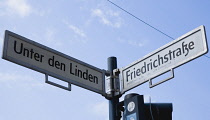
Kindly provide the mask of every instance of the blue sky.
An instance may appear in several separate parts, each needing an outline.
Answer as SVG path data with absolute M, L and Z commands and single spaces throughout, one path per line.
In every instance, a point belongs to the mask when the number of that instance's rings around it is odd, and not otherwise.
M 0 48 L 2 51 L 5 30 L 9 30 L 37 42 L 92 65 L 102 69 L 107 69 L 107 58 L 111 56 L 116 56 L 118 60 L 118 68 L 122 68 L 164 45 L 168 43 L 172 40 L 137 20 L 113 5 L 106 0 L 73 0 L 69 1 L 63 0 L 35 0 L 0 0 Z M 62 119 L 93 120 L 108 120 L 108 101 L 101 95 L 73 85 L 71 92 L 60 89 L 45 83 L 45 75 L 29 69 L 7 61 L 0 58 L 0 63 L 1 67 L 0 72 L 0 120 L 58 120 Z M 210 112 L 210 106 L 208 103 L 210 99 L 209 75 L 210 59 L 204 56 L 202 56 L 194 60 L 175 69 L 175 78 L 150 90 L 148 82 L 125 93 L 136 93 L 145 95 L 145 102 L 149 102 L 149 95 L 153 102 L 168 102 L 173 103 L 173 120 L 207 120 Z M 179 0 L 173 1 L 163 0 L 159 1 L 145 0 L 110 0 L 145 21 L 159 29 L 175 39 L 203 24 L 206 28 L 207 40 L 210 35 L 210 23 L 209 9 L 210 1 L 206 0 L 196 0 L 192 1 L 188 0 Z M 49 79 L 57 82 L 58 80 L 51 78 Z M 124 100 L 122 96 L 120 100 Z M 210 56 L 208 52 L 206 55 Z

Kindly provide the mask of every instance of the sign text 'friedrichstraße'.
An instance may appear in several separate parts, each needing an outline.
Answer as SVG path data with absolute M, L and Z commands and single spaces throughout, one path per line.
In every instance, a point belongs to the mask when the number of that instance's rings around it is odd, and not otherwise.
M 123 81 L 122 88 L 122 92 L 124 92 L 146 82 L 151 79 L 166 72 L 179 66 L 196 58 L 208 52 L 207 44 L 206 39 L 204 26 L 199 26 L 201 27 L 197 28 L 190 32 L 171 42 L 155 51 L 151 53 L 139 60 L 126 67 L 122 68 L 121 67 L 122 83 Z
M 145 73 L 154 69 L 165 64 L 169 63 L 173 60 L 179 57 L 183 56 L 187 57 L 191 51 L 195 48 L 194 43 L 193 41 L 192 41 L 188 43 L 182 42 L 181 46 L 173 50 L 169 50 L 163 55 L 157 54 L 157 57 L 154 59 L 149 59 L 149 62 L 145 61 L 144 61 L 142 66 L 139 68 L 134 67 L 133 70 L 130 70 L 130 69 L 126 71 L 126 80 L 129 81 L 133 80 L 134 79 L 142 74 L 146 74 Z

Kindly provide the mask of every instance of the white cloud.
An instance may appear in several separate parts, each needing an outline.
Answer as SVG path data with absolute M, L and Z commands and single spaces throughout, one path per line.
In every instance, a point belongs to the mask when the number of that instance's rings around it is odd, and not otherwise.
M 103 102 L 96 103 L 91 105 L 92 108 L 90 112 L 94 114 L 95 115 L 102 117 L 100 118 L 104 117 L 105 120 L 108 120 L 109 111 L 108 113 L 109 109 L 108 106 L 109 108 L 109 106 L 107 101 L 103 101 Z
M 0 16 L 9 15 L 18 15 L 22 17 L 28 16 L 32 11 L 32 7 L 28 4 L 27 0 L 5 0 L 3 1 L 0 2 L 1 13 L 0 11 Z
M 85 33 L 80 29 L 77 27 L 69 24 L 68 27 L 72 30 L 77 34 L 82 37 L 86 37 Z
M 131 46 L 135 46 L 142 47 L 144 45 L 140 42 L 128 40 L 128 44 L 133 45 Z
M 43 84 L 39 82 L 31 76 L 27 75 L 18 74 L 12 73 L 2 73 L 1 71 L 0 76 L 0 83 L 1 85 L 5 85 L 8 88 L 14 88 L 14 86 L 20 86 L 22 89 L 24 86 L 24 90 L 26 87 L 26 89 L 30 89 L 36 87 L 42 87 L 43 89 L 44 85 L 44 82 Z
M 46 35 L 45 33 L 46 37 L 46 40 L 49 41 L 53 41 L 54 40 L 54 36 L 55 32 L 52 28 L 47 28 L 46 31 Z
M 39 16 L 43 16 L 50 13 L 52 11 L 49 9 L 45 10 L 41 10 L 35 9 L 29 4 L 27 0 L 4 0 L 0 1 L 0 16 L 12 16 L 17 15 L 21 17 L 25 17 L 31 15 L 29 14 L 34 14 Z
M 48 8 L 48 9 L 43 10 L 36 8 L 35 10 L 34 8 L 32 12 L 37 15 L 42 17 L 47 15 L 51 13 L 52 11 L 52 10 Z
M 86 38 L 86 34 L 83 32 L 84 31 L 75 26 L 71 24 L 65 20 L 63 20 L 63 22 L 66 26 L 67 24 L 67 27 L 73 31 L 73 32 L 81 37 Z
M 1 79 L 0 80 L 1 82 L 10 81 L 14 82 L 20 80 L 32 80 L 33 78 L 32 77 L 20 75 L 12 73 L 0 73 L 0 77 Z
M 108 26 L 110 26 L 116 28 L 120 28 L 122 24 L 122 20 L 119 13 L 117 12 L 112 11 L 112 10 L 107 11 L 105 12 L 101 10 L 103 9 L 95 9 L 93 10 L 92 11 L 92 15 L 99 18 L 100 22 Z
M 140 41 L 129 40 L 125 40 L 120 38 L 117 40 L 121 43 L 126 44 L 133 46 L 142 47 L 144 46 L 144 42 Z
M 45 34 L 46 41 L 54 46 L 59 47 L 63 46 L 63 43 L 59 40 L 56 39 L 56 30 L 53 28 L 46 28 L 45 32 L 44 36 Z
M 3 45 L 3 37 L 0 33 L 0 49 Z
M 71 24 L 68 22 L 66 21 L 68 20 L 65 20 L 61 21 L 65 24 L 63 25 L 66 25 L 68 29 L 69 29 L 74 33 L 73 37 L 74 35 L 74 42 L 75 40 L 81 43 L 87 43 L 87 36 L 84 31 L 80 28 L 76 26 Z

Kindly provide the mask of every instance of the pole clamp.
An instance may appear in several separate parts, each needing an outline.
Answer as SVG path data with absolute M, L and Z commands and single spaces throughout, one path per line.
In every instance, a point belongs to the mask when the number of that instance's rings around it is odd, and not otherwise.
M 114 71 L 113 69 L 113 75 L 107 77 L 105 83 L 105 88 L 106 94 L 111 94 L 113 91 L 115 93 L 114 96 L 119 95 L 120 91 L 120 86 L 119 73 L 119 69 L 115 69 Z

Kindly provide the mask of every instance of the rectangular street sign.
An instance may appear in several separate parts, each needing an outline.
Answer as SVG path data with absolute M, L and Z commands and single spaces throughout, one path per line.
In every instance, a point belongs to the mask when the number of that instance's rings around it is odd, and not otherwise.
M 197 28 L 186 34 L 171 42 L 160 48 L 140 59 L 135 62 L 132 63 L 126 67 L 120 69 L 120 71 L 122 79 L 122 93 L 123 93 L 156 77 L 183 64 L 188 62 L 208 52 L 207 43 L 204 26 L 201 26 Z
M 51 76 L 67 82 L 84 88 L 95 92 L 100 94 L 104 94 L 104 87 L 105 71 L 78 60 L 45 46 L 38 43 L 30 40 L 14 33 L 9 31 L 5 31 L 5 36 L 4 43 L 3 54 L 2 58 L 20 65 L 37 71 Z

